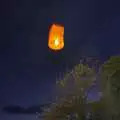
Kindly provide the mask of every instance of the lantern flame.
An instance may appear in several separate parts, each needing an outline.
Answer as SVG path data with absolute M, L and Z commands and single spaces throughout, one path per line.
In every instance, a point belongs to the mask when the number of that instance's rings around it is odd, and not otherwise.
M 58 46 L 59 44 L 59 39 L 57 37 L 55 40 L 55 46 Z
M 64 46 L 64 27 L 60 25 L 56 24 L 53 24 L 50 29 L 49 34 L 48 47 L 53 50 L 61 50 Z

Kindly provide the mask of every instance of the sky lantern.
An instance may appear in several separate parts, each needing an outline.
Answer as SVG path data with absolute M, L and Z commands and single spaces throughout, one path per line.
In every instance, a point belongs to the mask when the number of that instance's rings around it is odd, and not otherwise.
M 57 50 L 55 51 L 60 50 L 64 48 L 64 26 L 57 24 L 52 24 L 51 28 L 50 26 L 49 34 L 48 43 L 48 47 L 53 50 Z

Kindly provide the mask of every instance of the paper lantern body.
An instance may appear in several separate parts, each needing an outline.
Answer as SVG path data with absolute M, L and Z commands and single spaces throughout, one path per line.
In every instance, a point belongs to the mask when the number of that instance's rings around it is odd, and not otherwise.
M 48 42 L 48 47 L 53 50 L 60 50 L 64 48 L 64 27 L 61 25 L 57 24 L 53 24 L 50 28 Z

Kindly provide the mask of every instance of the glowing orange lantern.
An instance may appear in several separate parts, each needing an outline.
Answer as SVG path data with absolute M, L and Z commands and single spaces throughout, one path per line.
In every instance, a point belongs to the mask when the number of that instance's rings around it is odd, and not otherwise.
M 60 50 L 64 48 L 64 27 L 61 25 L 57 24 L 53 24 L 50 29 L 49 33 L 48 46 L 50 49 L 55 50 Z

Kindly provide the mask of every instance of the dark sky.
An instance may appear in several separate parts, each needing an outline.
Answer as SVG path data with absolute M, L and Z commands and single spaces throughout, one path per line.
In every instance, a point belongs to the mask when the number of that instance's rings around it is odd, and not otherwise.
M 2 0 L 0 6 L 0 12 L 1 16 L 0 21 L 0 27 L 1 31 L 0 40 L 0 107 L 11 104 L 14 104 L 26 106 L 43 103 L 50 101 L 54 99 L 55 89 L 55 81 L 60 72 L 64 72 L 66 69 L 66 67 L 71 67 L 79 62 L 80 57 L 85 56 L 96 56 L 101 58 L 101 59 L 111 55 L 119 55 L 120 53 L 120 4 L 119 0 Z M 54 22 L 58 22 L 64 24 L 65 28 L 65 48 L 61 52 L 55 53 L 50 51 L 47 45 L 48 31 L 49 25 Z

